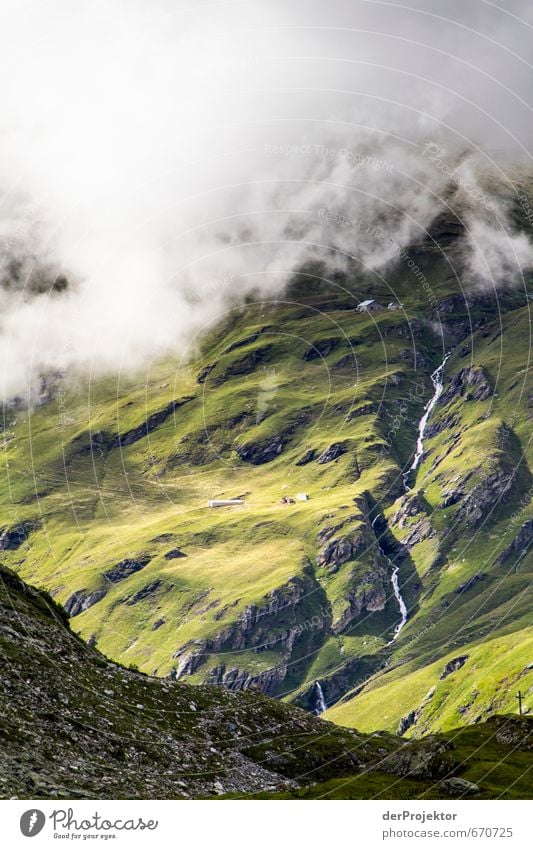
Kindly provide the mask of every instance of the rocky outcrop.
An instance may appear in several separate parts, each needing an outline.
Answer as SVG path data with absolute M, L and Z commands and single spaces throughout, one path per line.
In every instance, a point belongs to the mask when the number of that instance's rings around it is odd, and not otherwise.
M 420 714 L 420 710 L 416 709 L 411 711 L 405 716 L 400 719 L 397 731 L 397 736 L 403 736 L 417 721 Z
M 512 746 L 514 750 L 529 752 L 533 751 L 533 725 L 530 717 L 520 716 L 508 717 L 510 716 L 498 716 L 490 718 L 490 723 L 496 727 L 496 731 L 495 736 L 498 743 L 509 746 Z
M 171 400 L 164 408 L 153 413 L 137 426 L 123 433 L 115 434 L 104 431 L 95 431 L 85 432 L 72 441 L 72 445 L 75 455 L 91 454 L 103 456 L 115 448 L 128 446 L 144 438 L 152 433 L 180 408 L 191 401 L 194 396 Z
M 424 540 L 432 538 L 436 536 L 436 532 L 432 526 L 430 521 L 428 518 L 424 518 L 409 526 L 407 533 L 401 538 L 402 545 L 407 549 L 410 550 Z
M 504 503 L 512 486 L 515 468 L 504 468 L 499 467 L 490 472 L 480 481 L 474 487 L 461 504 L 461 515 L 470 526 L 477 526 L 499 503 Z
M 284 449 L 287 441 L 286 437 L 280 434 L 263 442 L 251 444 L 250 443 L 236 447 L 237 453 L 240 459 L 253 465 L 261 465 L 270 462 L 280 455 Z
M 357 367 L 357 361 L 355 353 L 349 353 L 338 360 L 333 366 L 334 369 L 355 368 Z
M 484 581 L 488 577 L 487 573 L 481 572 L 482 573 L 477 573 L 465 582 L 458 586 L 454 592 L 458 595 L 462 594 L 469 591 L 475 587 L 478 583 Z
M 456 374 L 451 379 L 446 390 L 441 397 L 440 404 L 446 404 L 454 400 L 459 397 L 466 401 L 474 400 L 479 401 L 486 400 L 492 396 L 492 388 L 488 377 L 484 369 L 478 366 L 470 366 L 462 369 Z
M 317 536 L 317 540 L 319 547 L 316 560 L 318 567 L 338 567 L 344 563 L 356 559 L 357 555 L 372 546 L 372 540 L 367 527 L 361 521 L 361 516 L 355 514 L 344 518 L 335 525 L 327 525 L 320 530 Z M 355 527 L 348 532 L 340 534 L 338 532 L 347 529 L 350 525 Z
M 325 597 L 311 570 L 306 568 L 304 574 L 294 577 L 285 585 L 267 594 L 261 605 L 250 605 L 244 609 L 233 624 L 212 638 L 191 642 L 177 649 L 172 657 L 178 661 L 173 673 L 176 680 L 193 673 L 208 662 L 209 657 L 221 653 L 228 653 L 251 649 L 257 652 L 272 650 L 277 652 L 279 661 L 274 668 L 258 673 L 250 673 L 246 668 L 228 667 L 224 664 L 213 667 L 208 674 L 208 680 L 214 683 L 223 683 L 231 689 L 239 690 L 246 689 L 254 685 L 266 693 L 273 693 L 287 675 L 292 660 L 300 651 L 302 647 L 321 644 L 327 636 L 331 622 L 331 614 L 325 604 Z M 312 615 L 314 605 L 320 611 Z
M 108 570 L 103 573 L 105 578 L 112 583 L 117 583 L 128 578 L 133 574 L 141 570 L 149 563 L 151 559 L 149 555 L 143 555 L 137 558 L 128 558 L 121 561 Z
M 345 607 L 339 617 L 334 620 L 331 629 L 334 634 L 340 634 L 355 620 L 359 618 L 365 610 L 369 613 L 383 611 L 387 603 L 389 579 L 384 569 L 377 567 L 361 573 L 352 571 L 353 588 L 347 594 Z
M 465 779 L 458 777 L 450 777 L 440 782 L 439 785 L 440 789 L 450 796 L 455 797 L 462 797 L 466 795 L 470 795 L 479 793 L 480 789 L 478 785 Z
M 6 551 L 18 549 L 23 543 L 27 541 L 31 533 L 41 527 L 40 521 L 36 520 L 28 520 L 11 527 L 0 529 L 0 550 Z
M 411 778 L 438 778 L 448 774 L 456 765 L 452 755 L 453 743 L 434 737 L 429 737 L 424 740 L 406 744 L 400 749 L 388 757 L 383 765 L 383 771 L 402 777 L 407 776 Z
M 245 356 L 235 360 L 223 369 L 221 373 L 216 375 L 216 384 L 220 383 L 231 377 L 248 375 L 255 371 L 257 367 L 267 360 L 272 351 L 272 345 L 267 345 L 254 349 Z
M 132 444 L 149 435 L 162 424 L 179 409 L 191 401 L 193 396 L 180 399 L 175 399 L 169 402 L 164 408 L 153 413 L 143 422 L 134 428 L 116 436 L 111 444 L 111 448 L 120 446 L 124 447 Z
M 196 382 L 201 385 L 205 383 L 208 377 L 212 370 L 216 367 L 217 363 L 210 363 L 203 367 L 198 374 L 196 378 Z
M 143 587 L 129 598 L 127 599 L 126 604 L 132 606 L 154 596 L 163 584 L 163 579 L 155 579 Z
M 306 465 L 311 462 L 316 458 L 317 453 L 315 449 L 310 449 L 294 464 L 297 466 L 302 466 Z
M 283 430 L 272 436 L 264 440 L 255 443 L 247 442 L 235 445 L 235 449 L 241 460 L 248 462 L 254 465 L 261 465 L 272 461 L 281 454 L 299 427 L 309 424 L 313 417 L 313 410 L 309 407 L 304 407 L 298 413 L 293 420 L 285 426 Z
M 463 520 L 469 525 L 474 527 L 480 524 L 498 504 L 505 503 L 513 484 L 516 470 L 514 466 L 504 455 L 495 454 L 487 468 L 480 468 L 477 473 L 470 471 L 463 475 L 456 475 L 442 488 L 442 498 L 441 507 L 445 509 L 456 504 L 460 503 L 458 517 Z
M 435 685 L 430 689 L 419 707 L 411 711 L 406 715 L 400 719 L 397 731 L 397 736 L 402 736 L 412 727 L 417 723 L 425 707 L 433 699 L 436 689 Z
M 523 523 L 518 532 L 512 541 L 502 552 L 498 559 L 499 564 L 503 564 L 512 556 L 516 557 L 517 555 L 521 557 L 525 556 L 533 541 L 533 519 L 529 519 Z
M 324 451 L 320 454 L 316 461 L 320 464 L 325 464 L 334 461 L 347 452 L 348 448 L 348 444 L 345 442 L 336 442 L 331 445 Z
M 398 507 L 391 520 L 391 524 L 396 526 L 399 530 L 403 530 L 409 519 L 419 514 L 426 515 L 428 507 L 425 501 L 417 494 L 407 494 L 400 499 Z
M 177 548 L 173 548 L 165 553 L 164 556 L 166 560 L 170 560 L 184 558 L 187 556 L 181 549 Z
M 331 338 L 319 340 L 307 348 L 304 354 L 304 360 L 311 361 L 321 358 L 325 358 L 336 348 L 340 341 L 339 338 Z
M 447 662 L 440 676 L 440 680 L 444 680 L 450 675 L 462 668 L 465 664 L 469 658 L 469 655 L 462 655 L 454 658 Z
M 81 589 L 73 593 L 64 604 L 64 609 L 70 617 L 74 617 L 88 609 L 101 600 L 106 594 L 106 590 L 102 589 L 91 591 L 85 589 Z

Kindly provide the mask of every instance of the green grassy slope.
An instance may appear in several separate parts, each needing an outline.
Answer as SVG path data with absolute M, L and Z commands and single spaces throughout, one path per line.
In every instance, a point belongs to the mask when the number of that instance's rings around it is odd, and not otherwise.
M 518 287 L 491 294 L 472 290 L 466 302 L 448 262 L 429 242 L 412 249 L 429 285 L 423 287 L 405 266 L 392 269 L 385 280 L 362 275 L 354 265 L 336 280 L 297 275 L 280 301 L 251 301 L 233 309 L 223 324 L 206 333 L 196 353 L 185 361 L 150 363 L 145 375 L 75 384 L 60 376 L 48 381 L 39 404 L 12 406 L 5 411 L 0 519 L 1 558 L 27 580 L 48 590 L 72 614 L 71 627 L 109 657 L 155 675 L 222 684 L 238 690 L 254 684 L 267 693 L 316 709 L 318 680 L 329 704 L 345 699 L 330 715 L 352 725 L 361 722 L 371 706 L 373 727 L 396 727 L 404 714 L 421 706 L 394 688 L 420 674 L 419 694 L 451 655 L 471 652 L 490 639 L 517 640 L 522 652 L 492 674 L 490 653 L 475 655 L 487 675 L 477 709 L 456 713 L 467 702 L 469 680 L 445 713 L 444 728 L 499 710 L 498 692 L 526 660 L 531 604 L 529 593 L 531 558 L 513 549 L 500 564 L 499 559 L 531 515 L 528 394 L 529 305 Z M 406 497 L 401 476 L 413 455 L 419 418 L 433 391 L 430 376 L 450 348 L 443 398 L 435 410 L 426 454 Z M 392 562 L 396 564 L 410 619 L 397 640 L 390 644 L 400 614 L 391 584 Z M 395 293 L 404 309 L 365 315 L 353 308 L 368 295 L 386 305 Z M 245 505 L 209 510 L 207 499 L 240 497 Z M 396 697 L 386 717 L 382 699 L 390 690 Z M 442 721 L 428 712 L 424 731 Z M 500 703 L 509 711 L 512 696 Z

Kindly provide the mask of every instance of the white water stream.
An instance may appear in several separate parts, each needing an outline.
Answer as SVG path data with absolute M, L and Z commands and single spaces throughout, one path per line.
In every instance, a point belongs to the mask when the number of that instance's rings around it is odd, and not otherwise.
M 323 691 L 320 682 L 315 681 L 315 686 L 317 698 L 315 712 L 318 715 L 326 711 L 327 707 L 325 700 Z
M 389 646 L 397 639 L 408 618 L 408 610 L 400 591 L 399 582 L 399 566 L 393 565 L 392 561 L 385 553 L 379 541 L 379 538 L 376 536 L 378 547 L 381 554 L 387 561 L 392 569 L 391 576 L 391 583 L 395 597 L 397 601 L 400 613 L 400 621 L 395 627 L 392 639 L 388 643 Z M 372 522 L 372 528 L 374 528 L 375 523 L 380 517 L 376 516 Z
M 448 352 L 440 366 L 431 374 L 431 379 L 434 389 L 434 394 L 424 408 L 424 412 L 418 424 L 418 432 L 416 450 L 412 463 L 408 470 L 403 474 L 404 485 L 406 490 L 410 490 L 407 481 L 411 473 L 416 470 L 422 458 L 424 451 L 424 436 L 430 415 L 443 391 L 443 373 L 445 365 L 452 352 Z

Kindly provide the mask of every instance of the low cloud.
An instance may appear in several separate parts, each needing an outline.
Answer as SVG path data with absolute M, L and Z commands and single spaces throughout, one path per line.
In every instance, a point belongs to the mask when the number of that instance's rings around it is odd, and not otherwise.
M 99 373 L 141 367 L 155 352 L 184 351 L 193 335 L 214 320 L 227 303 L 251 291 L 278 293 L 294 269 L 314 258 L 340 267 L 348 254 L 367 269 L 384 270 L 397 259 L 399 249 L 422 237 L 447 204 L 464 214 L 472 285 L 498 285 L 532 263 L 531 241 L 512 224 L 513 189 L 500 162 L 519 159 L 528 168 L 529 91 L 524 87 L 524 63 L 531 57 L 527 4 L 513 3 L 505 13 L 483 4 L 484 15 L 439 1 L 417 11 L 390 4 L 308 3 L 254 2 L 213 5 L 117 0 L 113 2 L 6 0 L 0 42 L 0 75 L 11 84 L 3 90 L 0 114 L 0 249 L 0 390 L 5 399 L 26 392 L 45 371 L 61 369 Z M 488 137 L 500 153 L 481 149 Z

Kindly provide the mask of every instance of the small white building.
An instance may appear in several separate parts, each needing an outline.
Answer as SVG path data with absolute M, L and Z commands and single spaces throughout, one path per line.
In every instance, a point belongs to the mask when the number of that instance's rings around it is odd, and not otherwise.
M 211 508 L 221 507 L 228 506 L 235 506 L 244 505 L 244 499 L 212 499 L 208 501 L 208 507 Z
M 367 299 L 362 302 L 357 306 L 356 310 L 361 313 L 371 313 L 378 312 L 384 309 L 383 305 L 373 299 Z
M 309 500 L 309 496 L 308 494 L 303 492 L 298 492 L 300 493 L 296 493 L 296 499 L 299 501 L 307 501 Z
M 402 310 L 403 308 L 403 304 L 398 302 L 390 302 L 387 307 L 388 310 L 393 311 Z

